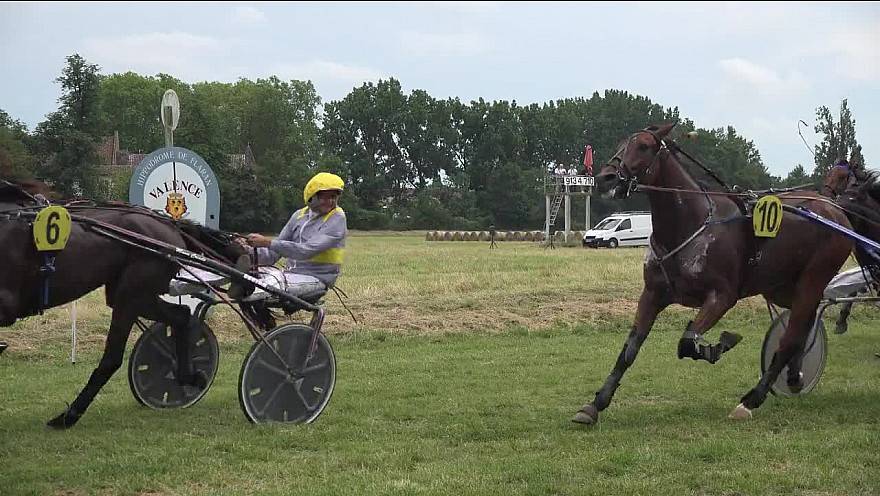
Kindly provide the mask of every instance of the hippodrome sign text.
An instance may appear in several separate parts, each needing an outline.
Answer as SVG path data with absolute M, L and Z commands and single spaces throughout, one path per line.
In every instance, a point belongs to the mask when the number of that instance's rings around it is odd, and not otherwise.
M 594 186 L 594 177 L 590 176 L 564 176 L 564 185 L 569 186 Z
M 135 170 L 130 183 L 129 194 L 129 203 L 141 205 L 163 212 L 174 218 L 188 219 L 213 228 L 219 228 L 220 193 L 216 177 L 206 162 L 196 153 L 184 148 L 176 147 L 167 147 L 155 151 L 143 159 Z

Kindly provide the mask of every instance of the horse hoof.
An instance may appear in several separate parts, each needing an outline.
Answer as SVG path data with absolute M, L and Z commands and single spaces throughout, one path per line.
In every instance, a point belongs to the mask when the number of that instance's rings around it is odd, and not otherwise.
M 747 408 L 741 403 L 728 415 L 728 418 L 738 420 L 746 420 L 752 418 L 752 414 L 751 410 Z
M 46 423 L 46 428 L 53 430 L 65 430 L 70 428 L 74 426 L 79 419 L 70 417 L 65 414 L 61 414 Z
M 592 404 L 588 404 L 583 407 L 576 413 L 572 419 L 573 422 L 588 425 L 593 425 L 598 421 L 599 415 L 598 409 Z

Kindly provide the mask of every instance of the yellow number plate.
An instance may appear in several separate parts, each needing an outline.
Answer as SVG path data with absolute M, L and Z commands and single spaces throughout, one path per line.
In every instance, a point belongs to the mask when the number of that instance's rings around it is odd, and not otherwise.
M 58 206 L 51 206 L 43 209 L 38 213 L 33 225 L 33 235 L 36 247 L 40 251 L 59 251 L 64 249 L 67 243 L 71 230 L 71 219 L 69 213 L 65 208 Z
M 776 196 L 764 196 L 759 200 L 754 209 L 753 214 L 753 224 L 755 235 L 759 237 L 776 237 L 783 219 L 783 211 L 781 202 Z

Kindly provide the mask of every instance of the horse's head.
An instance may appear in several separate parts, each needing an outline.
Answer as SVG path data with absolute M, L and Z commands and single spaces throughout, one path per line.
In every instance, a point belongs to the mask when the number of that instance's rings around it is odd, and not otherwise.
M 661 151 L 666 148 L 663 140 L 676 124 L 675 123 L 657 126 L 651 126 L 632 135 L 622 142 L 614 156 L 603 166 L 597 178 L 601 189 L 608 191 L 614 190 L 614 196 L 618 198 L 624 198 L 631 194 L 638 184 L 649 185 L 656 183 L 659 177 L 659 168 L 658 164 Z
M 836 198 L 845 191 L 855 186 L 862 180 L 864 180 L 864 173 L 858 168 L 855 162 L 851 164 L 845 160 L 841 159 L 833 166 L 826 176 L 825 182 L 821 194 L 831 198 Z

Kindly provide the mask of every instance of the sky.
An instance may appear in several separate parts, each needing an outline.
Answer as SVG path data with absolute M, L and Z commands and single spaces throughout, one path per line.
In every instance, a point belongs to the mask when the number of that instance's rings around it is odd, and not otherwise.
M 66 57 L 76 52 L 108 74 L 132 71 L 144 75 L 167 73 L 188 83 L 277 77 L 312 81 L 324 102 L 338 100 L 365 82 L 394 77 L 406 93 L 421 88 L 436 98 L 514 100 L 521 105 L 590 95 L 609 89 L 625 90 L 679 111 L 701 128 L 734 127 L 739 134 L 754 142 L 771 174 L 784 177 L 799 163 L 810 173 L 815 164 L 810 149 L 822 139 L 812 131 L 818 106 L 831 108 L 836 121 L 842 100 L 846 99 L 856 124 L 856 137 L 869 167 L 880 168 L 880 3 L 804 2 L 777 3 L 543 2 L 386 2 L 250 3 L 216 2 L 132 3 L 128 2 L 0 3 L 0 108 L 32 129 L 57 107 L 62 88 L 53 80 L 60 75 Z

